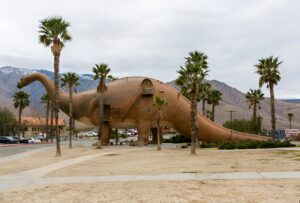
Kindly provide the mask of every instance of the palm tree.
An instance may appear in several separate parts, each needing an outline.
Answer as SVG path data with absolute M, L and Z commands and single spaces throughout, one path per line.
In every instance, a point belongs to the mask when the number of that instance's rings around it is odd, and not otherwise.
M 211 90 L 210 92 L 209 90 L 208 99 L 208 103 L 212 105 L 211 116 L 211 120 L 214 121 L 215 115 L 215 106 L 219 105 L 219 103 L 221 99 L 222 93 L 220 91 L 216 90 Z
M 48 143 L 49 135 L 49 124 L 48 126 L 49 120 L 49 116 L 50 104 L 50 100 L 48 94 L 43 94 L 40 99 L 41 103 L 45 103 L 46 105 L 46 140 Z
M 202 100 L 202 114 L 205 115 L 206 115 L 205 103 L 209 100 L 208 99 L 209 93 L 211 86 L 209 83 L 205 82 L 206 83 L 202 83 L 200 84 L 199 93 L 200 100 Z
M 259 62 L 256 66 L 255 64 L 256 70 L 257 68 L 256 73 L 259 74 L 259 87 L 261 87 L 265 84 L 267 84 L 267 88 L 271 89 L 270 90 L 270 95 L 271 111 L 271 115 L 272 133 L 274 137 L 275 135 L 276 127 L 275 106 L 274 86 L 280 81 L 281 77 L 280 78 L 279 66 L 282 62 L 278 62 L 278 57 L 274 58 L 272 57 L 274 56 L 269 56 L 271 57 L 259 59 Z
M 72 105 L 73 101 L 73 90 L 74 88 L 74 92 L 77 93 L 76 88 L 76 87 L 80 85 L 79 81 L 79 77 L 76 73 L 72 73 L 68 72 L 68 73 L 63 74 L 63 76 L 61 79 L 62 82 L 61 87 L 68 87 L 69 89 L 69 148 L 72 148 L 72 133 L 74 128 L 73 127 L 73 109 Z
M 160 125 L 161 115 L 161 111 L 162 107 L 167 105 L 168 103 L 165 99 L 158 97 L 160 96 L 155 96 L 153 105 L 156 106 L 158 110 L 156 118 L 157 130 L 157 150 L 160 151 L 161 149 L 161 132 Z
M 249 108 L 250 110 L 252 106 L 253 108 L 252 120 L 254 123 L 255 132 L 258 133 L 257 118 L 257 109 L 260 109 L 260 106 L 257 105 L 261 102 L 260 101 L 264 99 L 264 95 L 261 90 L 262 89 L 254 89 L 256 90 L 250 89 L 246 94 L 245 96 L 249 104 Z
M 191 141 L 192 139 L 191 148 L 191 153 L 194 154 L 196 153 L 195 149 L 196 141 L 196 135 L 197 131 L 196 127 L 197 117 L 197 104 L 198 92 L 200 84 L 208 73 L 208 69 L 207 56 L 203 53 L 196 51 L 189 53 L 189 56 L 185 58 L 186 60 L 184 68 L 181 66 L 178 72 L 179 76 L 176 80 L 176 84 L 181 87 L 180 93 L 187 97 L 191 99 Z
M 67 29 L 71 25 L 60 17 L 49 17 L 40 21 L 39 30 L 40 35 L 39 36 L 39 42 L 43 44 L 47 47 L 51 46 L 51 50 L 54 57 L 54 82 L 55 80 L 54 97 L 53 101 L 54 103 L 55 127 L 56 129 L 56 156 L 61 156 L 60 142 L 59 133 L 58 119 L 59 107 L 59 62 L 61 51 L 64 46 L 64 43 L 71 40 L 71 37 Z
M 288 117 L 289 123 L 290 127 L 289 125 L 290 129 L 292 129 L 292 121 L 294 116 L 293 113 L 288 113 L 287 115 Z
M 25 109 L 25 107 L 29 106 L 30 103 L 29 98 L 30 95 L 27 93 L 23 91 L 17 91 L 19 92 L 15 92 L 15 94 L 13 96 L 14 106 L 15 108 L 19 108 L 19 113 L 18 122 L 19 126 L 18 131 L 18 137 L 20 141 L 20 134 L 21 118 L 23 109 Z M 24 127 L 23 129 L 23 135 L 24 133 Z
M 95 75 L 94 76 L 94 80 L 98 80 L 99 78 L 99 83 L 97 87 L 97 91 L 99 94 L 99 121 L 98 136 L 97 149 L 101 149 L 101 145 L 102 127 L 103 123 L 104 105 L 104 92 L 105 92 L 107 88 L 105 82 L 105 80 L 108 76 L 109 71 L 110 73 L 110 67 L 109 69 L 108 64 L 100 63 L 102 64 L 95 64 L 95 66 L 92 70 Z

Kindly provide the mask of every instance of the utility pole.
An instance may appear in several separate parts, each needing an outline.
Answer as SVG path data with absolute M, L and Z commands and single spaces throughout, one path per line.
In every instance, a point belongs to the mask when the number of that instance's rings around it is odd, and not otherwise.
M 233 122 L 233 113 L 237 112 L 233 110 L 229 110 L 231 111 L 226 111 L 230 113 L 231 125 L 231 130 L 230 141 L 232 136 Z

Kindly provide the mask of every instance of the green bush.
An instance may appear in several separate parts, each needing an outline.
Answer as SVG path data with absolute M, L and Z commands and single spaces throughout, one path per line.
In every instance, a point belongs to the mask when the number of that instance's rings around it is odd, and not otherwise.
M 216 148 L 220 145 L 219 144 L 215 142 L 210 142 L 212 143 L 201 143 L 200 148 Z
M 179 134 L 178 134 L 174 136 L 173 136 L 169 139 L 164 139 L 163 142 L 166 143 L 187 143 L 191 142 L 191 139 L 183 135 Z
M 289 141 L 285 141 L 283 142 L 275 140 L 270 140 L 268 141 L 259 142 L 257 141 L 248 141 L 230 142 L 224 142 L 220 143 L 218 148 L 221 149 L 225 149 L 229 150 L 234 149 L 247 149 L 266 148 L 271 148 L 290 147 L 295 147 L 295 145 L 290 143 Z

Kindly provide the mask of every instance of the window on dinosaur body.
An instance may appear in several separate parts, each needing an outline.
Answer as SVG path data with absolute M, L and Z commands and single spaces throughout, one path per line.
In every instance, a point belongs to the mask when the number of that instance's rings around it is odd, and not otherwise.
M 142 94 L 145 96 L 152 96 L 154 91 L 153 90 L 153 85 L 150 79 L 144 79 L 141 84 L 142 90 Z

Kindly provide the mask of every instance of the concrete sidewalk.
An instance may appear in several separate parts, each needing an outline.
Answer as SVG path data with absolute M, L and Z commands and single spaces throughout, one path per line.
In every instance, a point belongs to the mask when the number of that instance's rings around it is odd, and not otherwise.
M 290 172 L 242 172 L 220 173 L 176 173 L 170 174 L 148 175 L 131 175 L 109 176 L 87 176 L 65 177 L 48 177 L 44 178 L 40 177 L 24 176 L 4 176 L 0 177 L 0 191 L 4 191 L 7 190 L 26 186 L 43 185 L 63 184 L 72 183 L 85 183 L 108 182 L 122 182 L 155 181 L 173 181 L 196 180 L 237 180 L 260 179 L 299 179 L 300 182 L 300 172 L 296 171 L 292 171 Z

